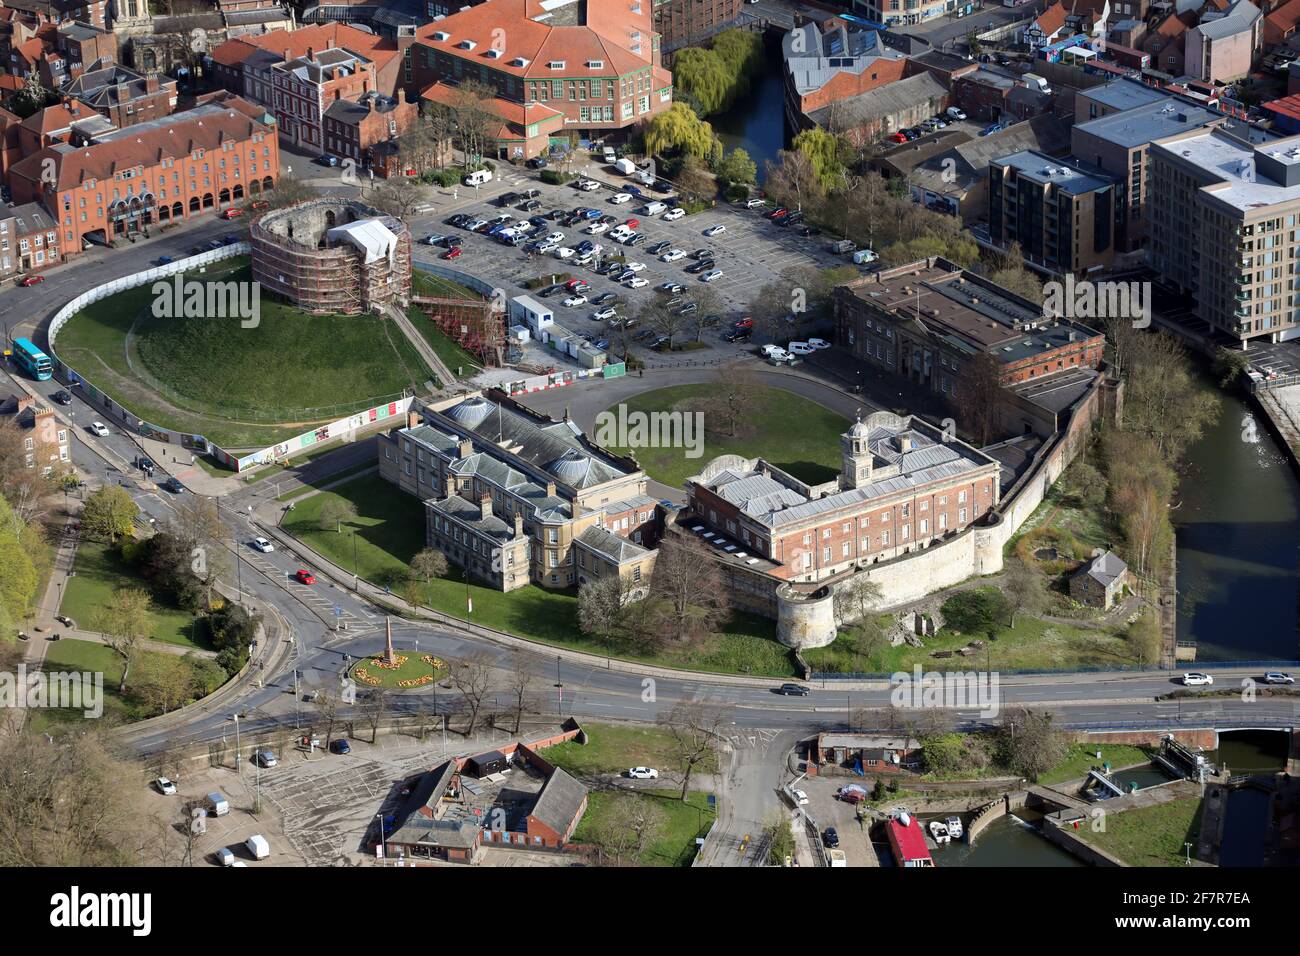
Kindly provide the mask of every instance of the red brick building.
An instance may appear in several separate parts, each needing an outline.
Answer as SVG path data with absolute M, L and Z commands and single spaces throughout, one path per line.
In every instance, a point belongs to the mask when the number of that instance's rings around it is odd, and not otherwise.
M 403 90 L 398 90 L 395 98 L 384 97 L 377 93 L 365 93 L 357 100 L 339 98 L 331 102 L 324 114 L 324 150 L 331 155 L 353 159 L 358 166 L 372 167 L 385 165 L 377 155 L 375 147 L 399 137 L 417 121 L 418 109 L 414 103 L 407 103 Z
M 455 98 L 455 86 L 470 79 L 497 89 L 493 108 L 504 122 L 497 138 L 497 156 L 516 160 L 545 152 L 551 136 L 575 130 L 582 137 L 600 137 L 639 125 L 672 104 L 672 76 L 661 64 L 660 35 L 654 30 L 649 0 L 608 0 L 602 3 L 544 5 L 538 0 L 492 0 L 420 28 L 411 52 L 411 70 L 423 98 L 444 103 Z
M 9 176 L 14 202 L 38 202 L 56 214 L 62 247 L 69 258 L 81 252 L 87 237 L 103 242 L 150 226 L 210 213 L 272 188 L 279 176 L 278 144 L 274 127 L 263 108 L 231 94 L 223 94 L 190 111 L 109 133 L 78 149 L 45 148 L 15 164 Z
M 67 98 L 79 101 L 101 115 L 118 128 L 124 128 L 172 114 L 178 104 L 177 81 L 156 74 L 147 76 L 113 62 L 106 62 L 81 74 L 61 91 Z

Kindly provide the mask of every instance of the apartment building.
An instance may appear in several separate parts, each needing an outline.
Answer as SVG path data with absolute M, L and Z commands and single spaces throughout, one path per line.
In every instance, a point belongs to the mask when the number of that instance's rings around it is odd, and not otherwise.
M 997 505 L 1000 495 L 998 462 L 959 440 L 945 437 L 939 429 L 914 416 L 902 417 L 883 411 L 855 423 L 841 438 L 842 465 L 838 479 L 811 487 L 762 459 L 737 462 L 734 457 L 721 460 L 687 481 L 689 523 L 701 522 L 742 549 L 741 557 L 755 559 L 750 566 L 780 581 L 816 582 L 925 547 L 938 540 L 964 530 Z
M 98 135 L 81 147 L 57 142 L 15 164 L 9 176 L 15 203 L 37 202 L 53 213 L 65 257 L 79 254 L 87 242 L 104 243 L 155 223 L 165 223 L 211 212 L 273 187 L 280 174 L 278 147 L 273 120 L 262 107 L 224 92 L 195 109 Z
M 1197 25 L 1186 32 L 1184 68 L 1187 74 L 1208 82 L 1226 83 L 1245 77 L 1250 73 L 1253 60 L 1260 47 L 1264 23 L 1260 10 L 1247 0 L 1239 0 L 1224 12 L 1213 11 L 1203 12 Z
M 956 9 L 959 4 L 954 0 L 854 0 L 852 5 L 854 13 L 865 17 L 875 22 L 896 26 L 912 25 L 930 21 Z
M 332 104 L 343 100 L 358 101 L 377 90 L 377 78 L 373 62 L 344 48 L 331 48 L 318 53 L 309 49 L 305 55 L 274 65 L 270 71 L 273 109 L 281 138 L 286 145 L 317 151 L 325 151 L 325 114 Z
M 646 495 L 647 478 L 633 459 L 610 454 L 589 441 L 571 422 L 542 417 L 498 392 L 446 400 L 412 414 L 407 426 L 380 436 L 378 453 L 380 477 L 425 501 L 427 543 L 489 585 L 507 591 L 535 583 L 552 588 L 573 587 L 615 571 L 630 581 L 648 580 L 655 554 L 648 547 L 658 526 L 657 503 Z
M 697 43 L 735 23 L 745 6 L 745 0 L 653 0 L 653 27 L 661 36 L 663 49 L 672 50 L 693 42 Z
M 325 111 L 323 124 L 324 150 L 331 155 L 352 159 L 359 167 L 383 167 L 383 162 L 376 157 L 375 148 L 380 144 L 394 140 L 408 130 L 418 119 L 418 110 L 415 104 L 406 101 L 404 92 L 399 89 L 395 98 L 389 98 L 375 92 L 362 94 L 357 100 L 339 98 L 330 103 Z
M 1104 337 L 1095 330 L 1068 318 L 1045 317 L 1040 307 L 938 256 L 870 274 L 835 288 L 834 301 L 837 340 L 858 359 L 875 370 L 901 377 L 952 400 L 959 399 L 961 371 L 973 356 L 984 352 L 997 360 L 1005 388 L 1034 383 L 1053 375 L 1099 368 L 1103 357 Z
M 1151 142 L 1187 131 L 1220 125 L 1227 119 L 1223 114 L 1166 96 L 1138 107 L 1075 125 L 1072 130 L 1071 153 L 1125 182 L 1125 201 L 1127 205 L 1123 226 L 1117 238 L 1119 251 L 1132 251 L 1145 246 L 1148 234 L 1148 197 L 1149 187 L 1148 154 Z
M 37 470 L 43 475 L 50 475 L 57 464 L 68 464 L 70 460 L 69 437 L 67 429 L 57 418 L 52 409 L 39 403 L 30 394 L 11 395 L 0 404 L 0 421 L 12 423 L 23 435 L 26 468 Z
M 527 159 L 547 151 L 551 137 L 574 131 L 581 137 L 600 138 L 635 127 L 672 105 L 672 74 L 661 65 L 660 36 L 653 26 L 651 0 L 606 0 L 600 4 L 569 0 L 490 0 L 418 29 L 410 63 L 421 98 L 446 105 L 456 102 L 458 85 L 471 80 L 496 90 L 495 100 L 483 105 L 503 120 L 496 136 L 498 158 Z
M 1273 342 L 1300 338 L 1300 313 L 1297 308 L 1300 237 L 1300 136 L 1254 145 L 1243 142 L 1218 129 L 1192 131 L 1153 143 L 1150 150 L 1150 203 L 1151 263 L 1165 281 L 1194 296 L 1199 317 L 1220 331 L 1243 342 L 1260 337 Z
M 989 232 L 994 243 L 1005 248 L 1017 242 L 1027 260 L 1052 272 L 1081 274 L 1112 262 L 1117 250 L 1117 238 L 1127 228 L 1124 180 L 1074 159 L 1061 159 L 1026 150 L 993 160 L 989 166 Z

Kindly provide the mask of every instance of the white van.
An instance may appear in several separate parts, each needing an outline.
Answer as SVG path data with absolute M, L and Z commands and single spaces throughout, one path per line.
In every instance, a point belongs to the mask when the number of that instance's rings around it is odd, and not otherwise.
M 653 201 L 646 204 L 641 210 L 642 215 L 649 216 L 656 216 L 663 212 L 668 208 L 666 204 L 657 201 Z
M 261 835 L 253 835 L 247 839 L 245 846 L 256 860 L 262 860 L 270 857 L 270 853 L 269 842 Z
M 467 186 L 477 186 L 485 184 L 492 180 L 493 176 L 490 170 L 476 170 L 463 178 L 463 184 Z
M 841 850 L 833 849 L 828 851 L 828 860 L 829 866 L 833 868 L 840 867 L 848 867 L 847 860 L 845 853 Z
M 211 815 L 218 817 L 226 815 L 230 812 L 229 804 L 224 795 L 219 792 L 211 792 L 206 797 L 207 806 Z

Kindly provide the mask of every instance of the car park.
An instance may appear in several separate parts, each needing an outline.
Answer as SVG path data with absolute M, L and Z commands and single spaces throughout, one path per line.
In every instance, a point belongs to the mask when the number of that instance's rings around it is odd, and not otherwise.
M 535 199 L 530 199 L 521 202 L 515 207 L 522 211 L 531 212 L 541 208 L 541 203 Z
M 1205 686 L 1213 684 L 1213 676 L 1200 672 L 1188 672 L 1183 675 L 1182 682 L 1184 686 Z
M 155 779 L 154 784 L 160 794 L 171 796 L 176 795 L 178 791 L 175 783 L 165 776 L 161 776 Z
M 710 270 L 714 265 L 713 259 L 705 259 L 686 267 L 685 272 L 697 275 Z
M 598 182 L 591 180 L 583 180 L 578 182 L 578 188 L 582 191 L 587 192 L 599 190 L 600 186 Z
M 250 543 L 254 549 L 262 553 L 270 553 L 274 551 L 274 545 L 263 537 L 255 537 Z
M 634 217 L 632 217 L 625 220 L 624 225 L 630 230 L 636 230 L 640 225 L 640 220 Z
M 721 224 L 716 224 L 705 229 L 702 234 L 708 237 L 714 237 L 725 233 L 726 229 L 725 225 Z
M 649 284 L 645 278 L 633 275 L 626 283 L 630 288 L 638 289 L 642 288 Z
M 429 234 L 419 241 L 423 244 L 432 246 L 441 243 L 445 236 L 438 234 Z
M 220 847 L 214 853 L 214 861 L 219 865 L 223 867 L 233 867 L 237 861 L 233 852 L 227 847 Z
M 677 316 L 683 316 L 692 314 L 698 311 L 698 304 L 694 302 L 686 302 L 674 311 Z
M 591 252 L 595 248 L 595 244 L 589 240 L 584 240 L 577 245 L 577 251 L 581 253 Z
M 713 269 L 700 276 L 700 281 L 707 283 L 710 283 L 718 279 L 722 278 L 724 274 L 722 270 L 717 269 Z
M 745 204 L 747 209 L 763 208 L 766 204 L 766 200 L 759 198 L 751 198 Z

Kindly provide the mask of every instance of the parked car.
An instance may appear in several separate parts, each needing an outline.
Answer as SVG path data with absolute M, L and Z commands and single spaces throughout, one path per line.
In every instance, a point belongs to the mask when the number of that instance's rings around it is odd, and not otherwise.
M 95 421 L 86 427 L 90 432 L 98 437 L 104 438 L 110 436 L 110 430 L 101 422 Z
M 685 210 L 681 207 L 673 207 L 666 212 L 661 218 L 665 221 L 675 221 L 685 216 L 686 214 Z
M 233 207 L 225 210 L 219 216 L 224 220 L 232 220 L 244 215 L 244 209 L 237 207 Z
M 724 276 L 724 271 L 717 269 L 713 269 L 700 276 L 700 281 L 707 283 L 710 283 Z
M 947 107 L 946 114 L 949 118 L 960 121 L 963 121 L 967 119 L 967 115 L 964 111 L 957 107 Z
M 274 545 L 263 537 L 255 537 L 250 543 L 254 549 L 262 553 L 270 553 L 274 551 Z
M 350 753 L 350 743 L 345 739 L 336 739 L 331 741 L 329 750 L 336 755 L 345 755 Z
M 614 318 L 617 313 L 616 309 L 612 307 L 608 307 L 597 310 L 591 314 L 592 321 L 605 321 Z
M 775 220 L 789 214 L 789 209 L 786 207 L 779 207 L 766 214 L 766 218 L 770 220 Z
M 263 768 L 272 768 L 278 765 L 278 761 L 274 753 L 269 750 L 261 750 L 256 755 L 256 762 Z
M 776 693 L 786 696 L 808 696 L 810 693 L 810 689 L 803 685 L 792 683 L 783 683 L 780 687 L 776 689 Z M 777 348 L 773 345 L 772 348 Z
M 647 252 L 652 255 L 659 255 L 671 249 L 671 241 L 664 240 L 647 247 Z
M 631 288 L 637 289 L 642 288 L 649 284 L 645 278 L 634 275 L 626 281 L 626 285 Z
M 605 292 L 592 300 L 592 304 L 597 305 L 602 305 L 609 303 L 616 302 L 618 298 L 617 294 L 613 292 Z
M 717 224 L 703 230 L 703 235 L 711 238 L 725 233 L 726 229 L 725 225 L 721 224 Z
M 430 246 L 439 245 L 446 237 L 440 234 L 428 234 L 420 240 L 421 243 Z
M 889 141 L 896 144 L 903 144 L 908 142 L 908 138 L 904 132 L 898 131 L 889 136 Z
M 823 843 L 829 849 L 835 849 L 839 847 L 840 843 L 837 831 L 835 827 L 829 827 L 824 831 L 823 838 Z
M 633 779 L 658 779 L 658 772 L 655 768 L 639 767 L 634 767 L 629 769 L 625 773 L 626 776 Z
M 812 349 L 817 350 L 827 349 L 831 347 L 831 343 L 823 339 L 817 338 L 810 338 L 807 343 Z
M 590 235 L 598 235 L 606 232 L 609 228 L 608 224 L 597 221 L 586 227 L 584 231 Z
M 1213 676 L 1200 672 L 1188 672 L 1183 675 L 1182 682 L 1184 686 L 1204 686 L 1213 684 Z
M 338 167 L 339 161 L 337 157 L 330 155 L 322 155 L 313 160 L 318 164 L 327 167 Z
M 714 261 L 711 259 L 705 259 L 687 267 L 685 271 L 690 274 L 697 275 L 710 270 L 714 267 Z
M 567 307 L 574 307 L 585 304 L 588 302 L 586 295 L 576 294 L 567 297 L 563 300 L 563 304 Z
M 457 246 L 450 248 L 439 257 L 445 260 L 451 260 L 459 257 L 462 253 L 461 247 Z
M 315 583 L 316 579 L 313 573 L 306 569 L 300 569 L 295 573 L 294 578 L 300 583 L 306 585 L 311 585 Z
M 626 269 L 634 273 L 638 273 L 645 270 L 646 267 L 644 263 L 634 261 L 626 262 Z
M 71 393 L 65 390 L 60 390 L 53 393 L 50 397 L 57 403 L 63 405 L 71 405 L 73 400 Z
M 233 867 L 237 861 L 233 852 L 227 847 L 221 847 L 214 852 L 214 861 L 219 865 L 223 867 Z
M 30 287 L 44 282 L 46 278 L 42 275 L 30 275 L 23 277 L 18 284 L 23 287 Z
M 164 795 L 176 795 L 178 791 L 176 784 L 167 777 L 163 776 L 158 778 L 153 782 L 158 792 Z
M 542 169 L 547 167 L 548 163 L 546 159 L 541 157 L 536 157 L 526 161 L 525 165 L 529 168 L 534 169 Z
M 686 257 L 686 253 L 680 249 L 675 248 L 669 250 L 660 256 L 661 262 L 669 263 L 677 261 Z
M 787 351 L 796 355 L 808 355 L 816 350 L 806 342 L 798 341 L 791 341 L 787 347 Z
M 793 789 L 792 793 L 798 806 L 806 806 L 810 802 L 806 791 L 799 789 Z
M 620 205 L 628 202 L 632 200 L 633 196 L 630 192 L 620 192 L 609 198 L 609 202 Z
M 685 291 L 685 286 L 674 282 L 670 281 L 664 283 L 659 287 L 660 291 L 666 292 L 676 295 Z
M 750 198 L 745 204 L 746 208 L 748 209 L 763 208 L 766 204 L 766 200 L 759 198 Z

